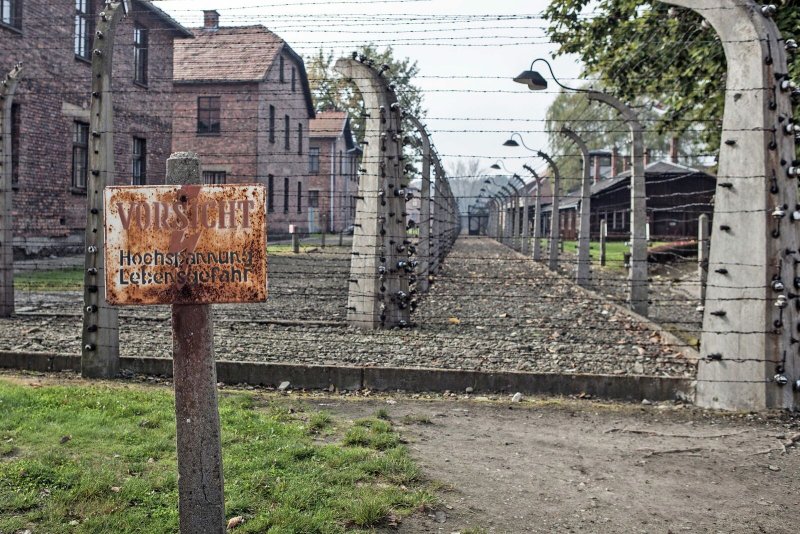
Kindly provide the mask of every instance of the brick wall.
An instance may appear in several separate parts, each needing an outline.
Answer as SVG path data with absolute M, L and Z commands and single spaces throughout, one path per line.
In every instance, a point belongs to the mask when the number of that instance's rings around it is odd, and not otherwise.
M 87 61 L 75 57 L 74 49 L 74 3 L 43 0 L 24 0 L 21 32 L 0 25 L 0 72 L 8 72 L 18 60 L 23 62 L 24 70 L 15 98 L 19 108 L 18 171 L 19 176 L 14 195 L 15 248 L 18 254 L 43 254 L 81 248 L 85 223 L 85 192 L 72 189 L 72 137 L 75 120 L 88 122 L 91 66 Z M 130 183 L 132 136 L 136 134 L 147 138 L 147 156 L 148 182 L 163 183 L 165 160 L 171 145 L 170 134 L 169 91 L 171 84 L 173 33 L 148 13 L 134 10 L 118 29 L 114 58 L 115 162 L 118 183 Z M 150 81 L 146 89 L 133 84 L 133 18 L 150 29 L 149 72 Z M 98 13 L 103 3 L 95 1 L 95 9 Z
M 316 214 L 316 227 L 321 228 L 325 220 L 323 214 L 328 218 L 328 229 L 335 232 L 342 230 L 353 223 L 351 208 L 353 204 L 352 198 L 358 195 L 358 184 L 355 171 L 356 162 L 354 157 L 348 153 L 344 137 L 340 135 L 335 138 L 311 138 L 310 147 L 320 148 L 320 164 L 318 173 L 309 172 L 308 181 L 308 189 L 319 191 L 319 208 Z M 333 195 L 331 195 L 331 179 L 332 173 L 334 182 Z M 332 220 L 331 217 L 331 196 L 333 201 Z

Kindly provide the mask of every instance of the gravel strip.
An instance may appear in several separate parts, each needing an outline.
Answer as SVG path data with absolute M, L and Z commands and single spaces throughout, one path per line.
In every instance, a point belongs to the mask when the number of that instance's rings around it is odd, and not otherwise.
M 306 254 L 270 257 L 270 300 L 263 305 L 215 305 L 215 345 L 218 359 L 313 364 L 448 368 L 452 369 L 648 375 L 694 377 L 695 365 L 659 335 L 600 296 L 583 291 L 565 278 L 487 238 L 461 238 L 451 253 L 428 294 L 423 297 L 413 318 L 417 328 L 367 332 L 332 323 L 320 326 L 263 324 L 271 319 L 287 321 L 344 321 L 350 251 L 331 247 Z M 0 320 L 0 350 L 80 352 L 80 294 L 76 292 L 47 293 L 18 291 L 17 311 L 31 314 Z M 121 355 L 170 357 L 171 341 L 168 307 L 162 307 L 126 308 L 121 311 Z M 34 315 L 42 312 L 50 314 L 75 314 L 71 317 Z

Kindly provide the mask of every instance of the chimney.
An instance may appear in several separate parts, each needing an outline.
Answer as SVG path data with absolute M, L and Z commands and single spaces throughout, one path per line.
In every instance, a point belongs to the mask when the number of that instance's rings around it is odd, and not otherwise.
M 616 146 L 612 148 L 611 163 L 611 176 L 613 177 L 619 174 L 619 159 L 620 155 L 617 147 Z
M 679 159 L 679 139 L 677 136 L 673 136 L 670 141 L 670 149 L 669 147 L 670 155 L 670 161 L 677 164 Z
M 203 10 L 204 18 L 204 30 L 215 30 L 219 29 L 219 13 L 215 10 Z
M 644 152 L 644 166 L 647 167 L 651 162 L 652 154 L 651 149 L 647 148 Z
M 594 155 L 593 176 L 593 183 L 598 183 L 600 180 L 600 174 L 601 160 L 600 156 Z
M 623 156 L 622 159 L 622 172 L 624 172 L 628 170 L 629 164 L 629 159 L 627 156 Z

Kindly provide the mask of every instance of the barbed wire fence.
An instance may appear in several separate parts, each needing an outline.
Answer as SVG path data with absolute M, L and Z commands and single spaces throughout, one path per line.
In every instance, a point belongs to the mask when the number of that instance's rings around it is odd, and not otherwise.
M 487 176 L 447 176 L 441 161 L 452 157 L 479 157 L 529 163 L 531 156 L 489 150 L 483 154 L 438 154 L 432 143 L 438 133 L 510 133 L 492 126 L 499 117 L 415 117 L 423 127 L 414 132 L 401 131 L 402 112 L 387 95 L 392 73 L 364 58 L 348 58 L 355 70 L 348 75 L 366 100 L 376 100 L 368 109 L 353 237 L 321 243 L 315 236 L 306 239 L 299 255 L 282 243 L 270 243 L 270 299 L 266 304 L 216 307 L 218 357 L 233 360 L 316 364 L 668 376 L 696 379 L 714 398 L 720 386 L 735 384 L 763 392 L 764 406 L 796 405 L 791 383 L 799 378 L 793 326 L 794 243 L 792 222 L 797 197 L 790 169 L 796 169 L 790 88 L 783 91 L 786 42 L 770 30 L 751 37 L 721 36 L 724 47 L 770 47 L 772 58 L 758 84 L 727 84 L 726 98 L 774 98 L 777 108 L 762 126 L 749 117 L 720 125 L 710 120 L 693 126 L 723 129 L 724 137 L 738 142 L 721 146 L 716 180 L 677 191 L 700 174 L 680 167 L 708 154 L 679 155 L 674 169 L 646 184 L 650 240 L 663 264 L 649 266 L 650 319 L 676 335 L 672 337 L 638 316 L 626 313 L 628 282 L 625 253 L 631 197 L 623 179 L 605 200 L 600 191 L 592 195 L 591 242 L 597 243 L 603 218 L 611 237 L 603 264 L 597 251 L 578 265 L 575 258 L 579 198 L 571 190 L 555 194 L 565 214 L 564 223 L 553 222 L 553 191 L 541 191 L 544 212 L 537 218 L 533 204 L 539 178 L 520 175 L 530 202 L 526 218 L 521 196 L 487 202 L 491 192 L 458 195 L 456 183 L 487 180 Z M 82 256 L 26 258 L 15 262 L 15 317 L 2 320 L 2 351 L 79 353 L 86 345 L 80 320 L 86 271 Z M 510 47 L 546 40 L 539 16 L 438 16 L 406 14 L 370 18 L 369 39 L 377 45 L 419 44 L 452 47 Z M 125 356 L 169 356 L 168 308 L 126 308 L 120 311 L 120 353 Z M 714 212 L 708 283 L 699 279 L 691 242 L 678 249 L 668 241 L 693 241 L 700 214 Z M 564 245 L 558 272 L 532 260 L 534 218 L 542 224 L 542 237 L 557 223 Z M 238 141 L 252 135 L 245 120 L 259 116 L 255 105 L 237 109 L 239 120 L 225 125 L 224 133 L 238 149 L 226 152 L 224 158 L 256 159 L 257 153 Z M 78 95 L 47 80 L 22 74 L 18 91 L 25 106 L 36 96 L 88 99 L 89 89 Z M 760 171 L 743 167 L 735 155 L 750 134 L 762 136 L 769 161 Z M 741 229 L 751 218 L 764 228 L 771 251 L 758 257 L 741 254 L 752 238 Z M 588 103 L 563 120 L 582 135 L 581 125 L 605 122 Z M 469 236 L 468 213 L 458 213 L 456 199 L 481 208 L 487 224 L 474 236 Z M 273 31 L 322 23 L 318 16 L 271 16 Z M 326 20 L 325 32 L 351 32 L 368 18 L 343 15 Z M 284 216 L 284 222 L 301 226 L 308 222 L 299 196 Z M 521 134 L 548 132 L 543 119 L 515 118 Z M 484 39 L 452 35 L 480 28 L 507 29 L 513 22 L 510 33 Z M 470 92 L 501 96 L 517 91 L 500 84 L 491 89 L 430 89 L 447 93 Z M 195 120 L 195 115 L 183 115 L 167 101 L 153 109 L 175 122 Z M 573 284 L 576 265 L 591 267 L 590 293 Z M 728 348 L 733 339 L 763 339 L 761 348 L 742 352 Z M 428 215 L 409 226 L 409 203 L 427 203 Z M 117 164 L 116 183 L 131 183 L 131 168 Z M 701 15 L 739 13 L 741 2 L 718 12 L 701 6 Z M 399 37 L 394 26 L 434 24 Z M 116 123 L 107 130 L 118 137 L 137 133 Z M 628 131 L 623 122 L 608 120 L 605 132 Z M 193 135 L 195 130 L 185 127 L 152 134 Z M 553 157 L 585 158 L 577 147 Z M 296 160 L 297 154 L 275 155 L 276 165 Z M 418 174 L 423 182 L 419 192 L 410 191 L 410 181 Z M 323 41 L 298 43 L 298 49 L 316 50 Z M 722 200 L 733 193 L 747 198 L 747 204 Z M 715 40 L 699 30 L 685 40 Z M 362 40 L 337 40 L 334 46 L 358 46 Z M 237 181 L 263 181 L 263 176 L 242 174 Z M 494 83 L 502 77 L 461 75 Z M 337 191 L 335 200 L 345 206 L 350 196 Z M 489 237 L 498 238 L 524 254 L 496 244 Z M 110 91 L 116 97 L 134 91 L 123 87 Z M 654 128 L 656 119 L 643 118 L 643 129 Z M 748 320 L 753 314 L 770 318 L 764 323 Z M 169 89 L 151 89 L 151 95 L 169 95 Z M 712 371 L 716 366 L 739 370 L 729 373 Z M 352 327 L 369 318 L 370 328 Z M 263 95 L 269 100 L 282 97 L 277 92 Z M 732 281 L 735 269 L 747 274 Z M 300 182 L 311 174 L 290 176 Z M 422 73 L 421 78 L 450 78 Z M 116 46 L 129 45 L 121 35 Z M 715 349 L 712 337 L 726 348 Z M 708 295 L 700 301 L 701 284 Z

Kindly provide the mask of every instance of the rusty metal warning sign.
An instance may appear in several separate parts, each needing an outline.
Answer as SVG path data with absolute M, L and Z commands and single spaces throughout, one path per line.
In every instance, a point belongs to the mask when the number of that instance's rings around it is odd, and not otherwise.
M 104 190 L 106 295 L 107 302 L 116 305 L 187 304 L 250 302 L 265 301 L 267 296 L 266 223 L 266 187 L 258 185 L 168 185 L 164 186 L 122 186 L 108 187 Z

